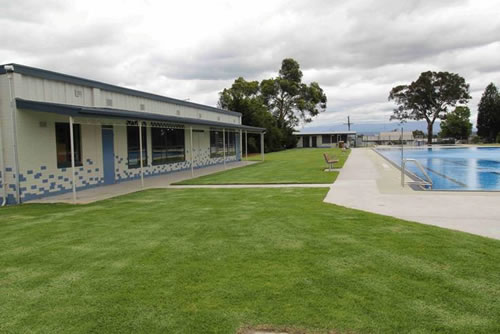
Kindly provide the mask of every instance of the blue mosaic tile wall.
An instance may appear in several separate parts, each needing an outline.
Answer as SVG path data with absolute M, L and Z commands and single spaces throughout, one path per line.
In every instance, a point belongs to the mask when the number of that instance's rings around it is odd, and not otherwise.
M 115 156 L 115 180 L 118 182 L 135 179 L 140 177 L 140 168 L 129 169 L 127 163 L 127 158 L 125 157 Z M 143 167 L 144 171 L 144 176 L 152 176 L 188 169 L 191 167 L 190 161 L 187 160 L 182 162 L 159 165 L 154 166 L 150 165 Z M 211 158 L 209 149 L 201 149 L 199 150 L 193 149 L 196 158 L 194 162 L 194 167 L 197 168 L 209 166 L 217 164 L 221 164 L 224 162 L 223 157 Z M 234 156 L 226 156 L 226 162 L 236 161 L 238 157 Z M 189 156 L 187 153 L 187 157 L 189 160 Z
M 72 191 L 72 181 L 71 168 L 62 168 L 55 170 L 51 170 L 42 165 L 35 169 L 24 170 L 19 176 L 20 186 L 21 201 L 27 201 L 44 197 L 66 193 Z M 77 190 L 83 190 L 105 184 L 102 174 L 102 168 L 96 165 L 92 159 L 84 159 L 83 166 L 76 168 Z M 140 168 L 129 169 L 127 165 L 127 159 L 119 156 L 115 156 L 115 181 L 120 182 L 140 178 Z M 144 167 L 145 176 L 153 176 L 188 169 L 190 168 L 190 160 L 176 163 L 154 166 L 148 166 Z M 194 150 L 196 158 L 194 167 L 199 168 L 223 163 L 223 157 L 210 158 L 210 149 Z M 13 184 L 8 184 L 7 204 L 15 204 L 16 185 L 15 184 L 15 174 L 12 167 L 7 167 L 5 176 L 10 180 L 14 180 Z M 231 162 L 239 160 L 238 156 L 226 156 L 226 162 Z M 2 186 L 4 178 L 0 170 L 0 186 Z M 0 203 L 3 199 L 0 194 Z

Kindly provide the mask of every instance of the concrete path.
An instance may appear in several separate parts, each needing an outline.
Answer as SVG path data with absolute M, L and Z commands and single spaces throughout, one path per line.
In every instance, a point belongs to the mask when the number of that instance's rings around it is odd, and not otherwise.
M 190 170 L 176 172 L 144 178 L 144 187 L 141 187 L 141 183 L 140 179 L 128 181 L 106 186 L 101 186 L 85 190 L 77 191 L 77 199 L 76 204 L 86 204 L 138 191 L 155 188 L 169 188 L 174 183 L 193 178 Z M 226 168 L 221 164 L 200 168 L 194 170 L 194 177 L 198 177 L 211 174 L 222 171 L 247 166 L 256 163 L 255 161 L 239 161 L 226 163 Z M 72 192 L 30 201 L 26 203 L 73 203 Z
M 338 177 L 325 198 L 325 202 L 400 218 L 408 220 L 462 231 L 493 238 L 500 239 L 500 192 L 457 192 L 435 191 L 415 191 L 408 187 L 402 188 L 400 184 L 400 171 L 371 149 L 353 149 Z
M 207 188 L 211 189 L 220 188 L 229 188 L 227 189 L 236 188 L 330 188 L 332 184 L 228 184 L 226 185 L 222 184 L 217 185 L 172 185 L 168 188 L 172 189 L 179 188 L 185 189 L 194 188 Z

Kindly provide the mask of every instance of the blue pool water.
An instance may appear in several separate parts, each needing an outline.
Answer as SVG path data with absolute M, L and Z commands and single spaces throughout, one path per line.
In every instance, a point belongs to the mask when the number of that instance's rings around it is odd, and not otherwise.
M 409 158 L 416 159 L 426 170 L 433 182 L 432 190 L 475 190 L 500 191 L 500 147 L 474 147 L 472 148 L 404 148 L 404 158 Z M 395 149 L 378 149 L 377 151 L 395 164 L 400 167 L 401 161 L 401 148 Z M 407 169 L 425 180 L 423 173 L 416 167 L 414 163 L 407 163 Z

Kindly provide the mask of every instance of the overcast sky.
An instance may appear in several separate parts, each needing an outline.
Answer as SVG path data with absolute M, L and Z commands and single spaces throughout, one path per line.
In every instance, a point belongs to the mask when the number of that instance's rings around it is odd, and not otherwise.
M 66 73 L 210 105 L 216 105 L 219 91 L 230 86 L 235 77 L 242 76 L 249 80 L 260 80 L 276 75 L 283 58 L 292 57 L 300 63 L 306 82 L 317 81 L 329 96 L 327 112 L 318 117 L 311 125 L 344 122 L 348 114 L 354 122 L 387 122 L 393 107 L 386 99 L 393 85 L 414 81 L 422 71 L 442 70 L 460 73 L 471 86 L 473 120 L 475 125 L 477 104 L 484 88 L 490 81 L 500 86 L 500 4 L 498 0 L 433 0 L 373 0 L 235 1 L 168 1 L 136 0 L 132 1 L 0 0 L 0 63 L 14 62 Z

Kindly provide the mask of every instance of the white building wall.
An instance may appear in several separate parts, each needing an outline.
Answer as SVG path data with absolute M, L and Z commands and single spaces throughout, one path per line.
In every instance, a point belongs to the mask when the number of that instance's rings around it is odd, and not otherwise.
M 91 106 L 102 107 L 107 107 L 142 112 L 140 111 L 165 115 L 208 120 L 234 124 L 240 124 L 241 120 L 241 116 L 227 114 L 181 105 L 170 103 L 129 95 L 83 86 L 75 85 L 63 82 L 42 79 L 25 75 L 16 74 L 19 85 L 16 96 L 24 99 L 45 102 L 58 103 L 91 107 Z M 108 105 L 108 100 L 110 100 L 112 105 Z M 144 105 L 144 110 L 141 109 L 141 105 Z
M 24 110 L 16 110 L 19 162 L 19 178 L 22 201 L 54 194 L 71 191 L 72 187 L 72 177 L 71 168 L 57 168 L 57 160 L 55 130 L 55 122 L 69 123 L 69 118 L 61 115 Z M 184 117 L 199 118 L 200 113 L 202 119 L 229 123 L 240 124 L 241 117 L 157 101 L 103 91 L 99 89 L 46 80 L 14 73 L 15 97 L 38 101 L 76 105 L 105 107 L 107 97 L 113 99 L 113 108 L 140 111 L 142 102 L 145 106 L 145 112 Z M 74 124 L 81 124 L 81 140 L 82 166 L 76 168 L 76 185 L 78 190 L 104 184 L 101 125 L 114 124 L 115 183 L 140 177 L 140 169 L 127 167 L 127 148 L 126 121 L 113 119 L 108 122 L 102 119 L 76 118 Z M 0 131 L 1 147 L 5 152 L 6 175 L 0 175 L 0 184 L 6 181 L 9 186 L 8 197 L 10 202 L 14 202 L 16 193 L 15 184 L 15 165 L 11 110 L 7 75 L 0 75 Z M 191 159 L 189 126 L 185 126 L 185 140 L 186 160 L 182 162 L 155 166 L 151 162 L 152 156 L 150 122 L 147 122 L 148 165 L 144 167 L 144 176 L 156 175 L 190 168 Z M 224 162 L 222 157 L 210 158 L 210 127 L 202 126 L 192 126 L 204 132 L 194 132 L 194 167 L 196 168 Z M 226 156 L 226 162 L 237 160 L 237 156 Z

